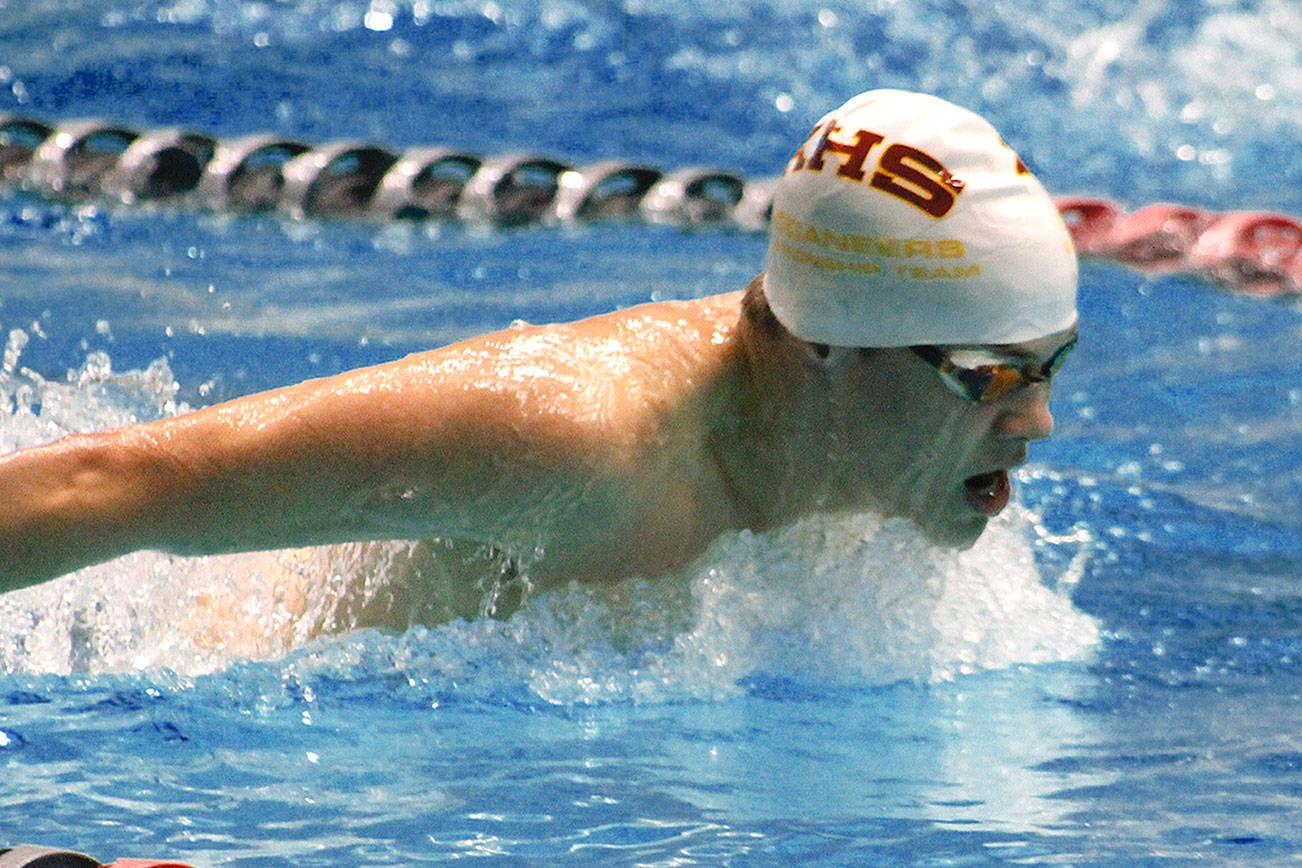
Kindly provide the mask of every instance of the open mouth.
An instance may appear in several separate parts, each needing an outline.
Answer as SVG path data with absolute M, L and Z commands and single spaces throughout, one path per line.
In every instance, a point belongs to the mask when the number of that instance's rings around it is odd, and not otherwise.
M 964 481 L 964 493 L 969 504 L 978 511 L 988 516 L 994 516 L 1004 509 L 1010 500 L 1012 488 L 1008 472 L 1002 469 L 972 476 Z

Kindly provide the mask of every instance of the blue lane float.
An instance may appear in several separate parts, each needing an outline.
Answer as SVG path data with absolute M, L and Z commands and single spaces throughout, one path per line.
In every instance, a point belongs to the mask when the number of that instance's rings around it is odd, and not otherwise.
M 189 192 L 196 188 L 215 153 L 217 141 L 214 137 L 182 129 L 170 128 L 143 133 L 133 140 L 104 176 L 99 186 L 104 194 L 129 204 L 137 202 L 172 198 Z
M 0 181 L 8 183 L 18 183 L 28 168 L 30 161 L 36 150 L 53 132 L 51 127 L 41 122 L 26 118 L 0 114 Z
M 82 119 L 60 124 L 34 151 L 22 179 L 23 185 L 42 195 L 53 198 L 81 201 L 104 195 L 102 181 L 117 165 L 119 160 L 139 136 L 134 130 L 92 119 Z
M 397 155 L 382 147 L 362 142 L 338 141 L 304 151 L 284 165 L 280 201 L 280 208 L 296 219 L 327 217 L 351 219 L 369 216 L 371 203 L 385 175 L 398 159 Z
M 447 147 L 416 147 L 405 150 L 383 176 L 370 204 L 371 213 L 383 219 L 418 220 L 450 220 L 456 217 L 462 194 L 469 181 L 479 170 L 483 161 L 479 157 Z
M 637 216 L 640 204 L 654 185 L 664 177 L 664 173 L 653 167 L 612 160 L 600 162 L 563 173 L 553 208 L 554 217 L 561 222 L 582 221 L 610 218 L 632 218 Z
M 530 154 L 507 154 L 485 159 L 465 186 L 458 206 L 457 215 L 460 219 L 472 222 L 488 222 L 500 225 L 519 225 L 546 221 L 559 192 L 561 175 L 574 170 L 568 164 L 548 157 Z
M 678 225 L 704 225 L 730 221 L 734 211 L 744 196 L 745 181 L 735 174 L 704 168 L 685 168 L 673 172 L 658 181 L 650 190 L 640 204 L 640 209 L 644 217 L 651 222 Z
M 198 200 L 210 210 L 252 213 L 274 210 L 280 202 L 285 181 L 284 167 L 297 157 L 311 150 L 311 146 L 297 140 L 266 134 L 254 134 L 218 144 L 211 159 L 205 167 L 198 185 Z

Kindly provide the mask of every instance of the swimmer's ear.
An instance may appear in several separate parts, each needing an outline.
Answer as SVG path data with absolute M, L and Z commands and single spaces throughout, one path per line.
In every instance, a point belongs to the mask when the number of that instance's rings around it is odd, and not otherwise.
M 856 349 L 808 341 L 795 336 L 782 328 L 779 345 L 783 354 L 799 362 L 805 368 L 818 370 L 828 373 L 842 369 L 856 356 Z
M 823 368 L 829 372 L 843 370 L 858 361 L 860 354 L 856 348 L 824 345 L 820 344 L 812 344 Z
M 833 352 L 834 348 L 827 344 L 810 342 L 786 333 L 787 342 L 795 347 L 797 353 L 804 360 L 812 364 L 819 365 L 826 361 Z
M 856 351 L 850 348 L 834 346 L 826 344 L 806 341 L 788 333 L 788 339 L 803 362 L 808 366 L 829 373 L 843 369 L 849 361 L 853 359 Z

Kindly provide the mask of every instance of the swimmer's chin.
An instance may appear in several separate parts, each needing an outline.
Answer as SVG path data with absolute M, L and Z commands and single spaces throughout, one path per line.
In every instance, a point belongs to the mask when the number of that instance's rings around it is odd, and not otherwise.
M 952 522 L 942 525 L 917 523 L 924 537 L 932 544 L 938 547 L 962 550 L 967 550 L 973 547 L 986 529 L 990 518 L 983 516 L 975 516 L 961 521 Z
M 986 529 L 991 517 L 978 514 L 968 514 L 958 518 L 922 517 L 906 514 L 902 511 L 879 510 L 861 507 L 859 509 L 845 510 L 844 513 L 870 513 L 885 518 L 901 518 L 908 521 L 930 545 L 940 548 L 967 550 L 975 545 Z

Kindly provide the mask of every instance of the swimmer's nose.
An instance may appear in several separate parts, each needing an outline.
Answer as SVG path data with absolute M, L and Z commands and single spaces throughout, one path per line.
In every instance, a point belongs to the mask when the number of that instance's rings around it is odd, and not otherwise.
M 1046 439 L 1053 433 L 1054 421 L 1048 406 L 1050 394 L 1049 383 L 1033 384 L 1008 396 L 1001 401 L 1000 414 L 996 423 L 997 430 L 1005 436 L 1033 442 Z

